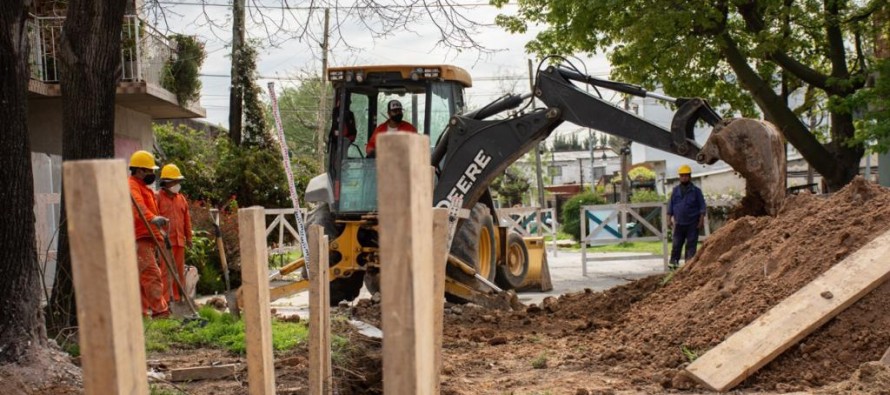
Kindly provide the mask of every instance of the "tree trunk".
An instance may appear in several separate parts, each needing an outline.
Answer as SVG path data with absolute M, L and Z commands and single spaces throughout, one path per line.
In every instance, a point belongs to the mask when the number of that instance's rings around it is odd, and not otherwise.
M 26 23 L 27 11 L 22 0 L 5 0 L 0 3 L 0 87 L 0 148 L 0 183 L 4 190 L 4 205 L 8 208 L 0 225 L 0 280 L 0 363 L 18 362 L 33 346 L 44 345 L 46 337 L 40 308 L 41 282 L 38 267 L 35 237 L 34 190 L 30 156 L 30 145 L 27 120 L 28 82 L 30 77 L 28 34 Z
M 62 55 L 60 79 L 62 95 L 63 123 L 63 161 L 114 157 L 115 96 L 120 73 L 120 39 L 126 1 L 70 0 L 62 34 L 61 49 Z M 63 197 L 62 204 L 57 267 L 52 296 L 48 308 L 48 326 L 51 333 L 56 334 L 63 328 L 77 326 L 69 247 L 67 231 L 65 203 Z
M 829 145 L 829 150 L 834 157 L 825 159 L 830 160 L 835 160 L 838 164 L 835 169 L 836 173 L 828 177 L 825 176 L 829 191 L 836 191 L 840 189 L 859 174 L 860 166 L 860 161 L 865 153 L 864 147 L 861 144 L 851 147 L 844 143 L 854 137 L 855 130 L 852 115 L 848 113 L 831 112 L 831 133 L 832 141 Z
M 242 52 L 244 45 L 244 28 L 245 0 L 235 0 L 233 4 L 233 31 L 231 60 L 232 64 L 231 69 L 230 103 L 229 116 L 229 138 L 236 145 L 240 145 L 242 141 L 242 125 L 243 103 L 245 84 L 245 78 L 249 77 L 243 75 L 243 67 L 241 63 L 243 58 Z

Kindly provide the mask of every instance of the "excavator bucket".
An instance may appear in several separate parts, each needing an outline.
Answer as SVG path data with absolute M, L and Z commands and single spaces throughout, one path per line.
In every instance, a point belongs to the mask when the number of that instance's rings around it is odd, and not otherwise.
M 549 269 L 547 261 L 545 244 L 542 237 L 523 237 L 527 248 L 529 261 L 529 266 L 526 278 L 519 288 L 520 291 L 539 291 L 544 292 L 552 290 L 552 286 Z

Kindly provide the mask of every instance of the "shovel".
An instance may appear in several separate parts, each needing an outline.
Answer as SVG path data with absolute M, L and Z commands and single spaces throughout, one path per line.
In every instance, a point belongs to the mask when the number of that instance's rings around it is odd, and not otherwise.
M 218 213 L 214 216 L 212 211 L 211 216 L 213 219 L 214 232 L 216 239 L 216 243 L 220 260 L 221 267 L 226 289 L 225 297 L 227 305 L 232 315 L 237 318 L 240 317 L 240 309 L 237 303 L 237 298 L 236 293 L 231 291 L 229 273 L 224 243 L 222 236 L 221 229 L 218 222 L 219 218 Z

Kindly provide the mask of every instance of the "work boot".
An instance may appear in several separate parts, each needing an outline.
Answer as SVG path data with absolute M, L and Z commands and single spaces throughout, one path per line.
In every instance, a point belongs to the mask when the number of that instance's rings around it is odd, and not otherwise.
M 670 261 L 668 265 L 669 270 L 672 271 L 679 269 L 679 261 Z

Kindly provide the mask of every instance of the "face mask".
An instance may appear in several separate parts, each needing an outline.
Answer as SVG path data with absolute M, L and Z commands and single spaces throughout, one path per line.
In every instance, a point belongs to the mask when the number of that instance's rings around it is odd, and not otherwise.
M 156 179 L 156 175 L 154 174 L 149 174 L 145 176 L 141 179 L 146 183 L 144 184 L 150 185 L 154 183 Z
M 392 117 L 392 120 L 398 123 L 402 121 L 403 119 L 403 114 L 397 114 Z
M 181 189 L 181 184 L 178 184 L 167 188 L 170 192 L 175 193 L 179 193 L 179 192 Z

